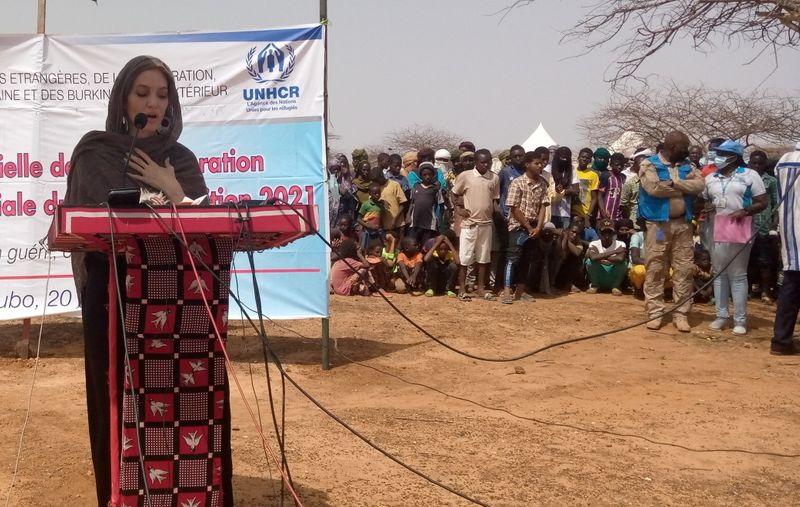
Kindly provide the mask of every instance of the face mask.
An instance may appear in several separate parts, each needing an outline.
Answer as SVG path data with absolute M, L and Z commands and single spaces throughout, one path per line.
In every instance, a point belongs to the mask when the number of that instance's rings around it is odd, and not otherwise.
M 725 168 L 731 162 L 732 162 L 733 157 L 729 157 L 718 155 L 716 155 L 713 160 L 715 165 L 719 168 Z

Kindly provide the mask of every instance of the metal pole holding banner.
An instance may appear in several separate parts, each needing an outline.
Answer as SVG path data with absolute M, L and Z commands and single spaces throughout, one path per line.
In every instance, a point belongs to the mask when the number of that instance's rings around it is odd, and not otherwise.
M 30 340 L 31 318 L 23 319 L 22 337 L 15 347 L 15 351 L 18 356 L 23 359 L 27 359 L 31 357 L 30 344 Z M 46 0 L 38 0 L 37 25 L 37 34 L 45 34 L 46 7 Z
M 324 76 L 323 97 L 324 103 L 323 124 L 325 140 L 325 161 L 327 167 L 328 143 L 328 67 L 327 26 L 327 0 L 320 0 L 319 13 L 320 22 L 326 25 L 324 39 Z M 321 339 L 322 349 L 322 370 L 330 370 L 330 356 L 329 352 L 330 330 L 330 318 L 326 317 L 322 319 L 322 335 Z M 330 312 L 330 304 L 327 311 Z

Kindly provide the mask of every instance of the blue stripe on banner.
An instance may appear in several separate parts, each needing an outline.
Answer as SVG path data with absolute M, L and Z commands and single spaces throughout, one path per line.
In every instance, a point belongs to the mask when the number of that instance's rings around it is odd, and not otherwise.
M 87 45 L 122 44 L 161 43 L 227 42 L 273 42 L 278 41 L 282 42 L 312 40 L 320 40 L 322 36 L 322 25 L 313 25 L 293 28 L 251 31 L 242 31 L 207 33 L 173 33 L 167 34 L 115 35 L 67 36 L 63 37 L 76 44 Z

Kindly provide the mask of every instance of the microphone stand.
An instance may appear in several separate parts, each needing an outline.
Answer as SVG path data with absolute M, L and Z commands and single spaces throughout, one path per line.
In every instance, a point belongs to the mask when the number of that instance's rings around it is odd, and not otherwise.
M 133 123 L 134 129 L 130 146 L 126 156 L 123 161 L 122 176 L 122 186 L 118 189 L 112 189 L 108 194 L 107 201 L 110 207 L 129 207 L 138 206 L 141 192 L 140 188 L 136 187 L 128 187 L 128 164 L 133 151 L 135 147 L 135 143 L 139 132 L 147 123 L 147 116 L 143 113 L 138 113 L 134 119 Z

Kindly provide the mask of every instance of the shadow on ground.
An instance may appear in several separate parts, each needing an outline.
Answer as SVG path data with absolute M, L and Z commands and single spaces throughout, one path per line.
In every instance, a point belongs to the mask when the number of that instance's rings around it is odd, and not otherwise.
M 280 496 L 281 481 L 278 476 L 272 478 L 262 477 L 253 477 L 235 474 L 233 478 L 234 502 L 235 506 L 250 507 L 256 506 L 265 507 L 277 507 L 281 505 Z M 330 507 L 327 492 L 307 487 L 295 482 L 296 491 L 303 504 L 321 507 Z M 286 489 L 283 505 L 288 506 L 294 505 L 294 500 Z

